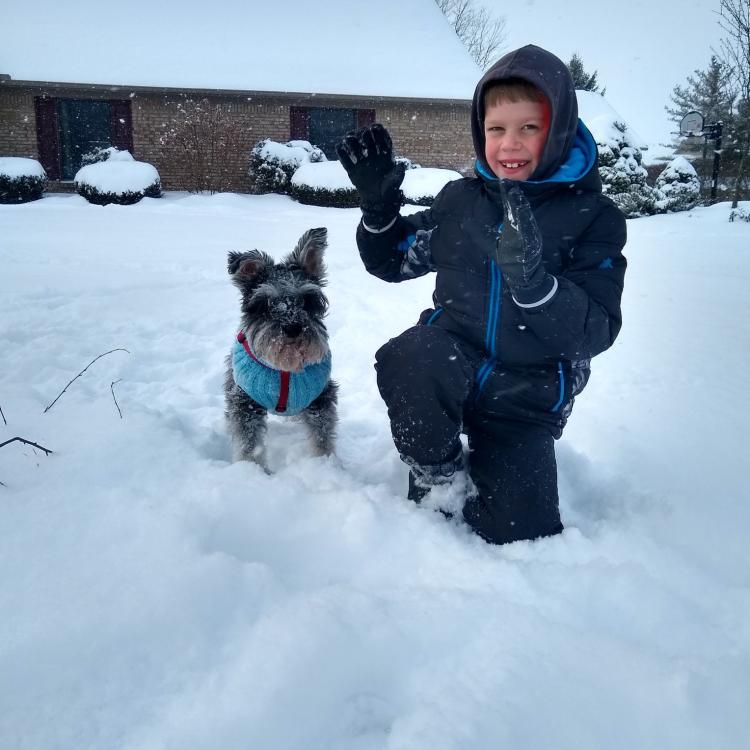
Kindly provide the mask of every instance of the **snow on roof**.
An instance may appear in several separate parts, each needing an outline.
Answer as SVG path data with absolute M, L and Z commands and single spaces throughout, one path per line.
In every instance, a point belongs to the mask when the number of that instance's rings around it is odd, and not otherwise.
M 591 132 L 597 143 L 605 144 L 611 140 L 616 140 L 619 133 L 614 127 L 615 122 L 626 124 L 626 131 L 632 144 L 641 149 L 648 149 L 648 144 L 631 126 L 629 121 L 618 113 L 600 94 L 577 89 L 576 93 L 578 102 L 579 116 Z
M 211 4 L 194 0 L 132 0 L 125 5 L 88 0 L 64 3 L 54 0 L 4 2 L 0 35 L 0 72 L 19 80 L 246 91 L 280 91 L 420 98 L 470 99 L 481 73 L 433 0 L 378 0 L 375 4 L 354 3 L 349 0 L 324 0 L 313 5 L 305 0 L 217 0 Z

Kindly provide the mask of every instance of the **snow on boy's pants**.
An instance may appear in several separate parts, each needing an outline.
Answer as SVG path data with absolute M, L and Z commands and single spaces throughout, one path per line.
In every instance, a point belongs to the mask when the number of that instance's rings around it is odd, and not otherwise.
M 464 518 L 483 538 L 496 544 L 560 533 L 563 528 L 559 517 L 554 439 L 561 434 L 563 419 L 553 408 L 559 397 L 550 369 L 494 370 L 479 393 L 475 378 L 482 364 L 481 356 L 440 328 L 419 324 L 386 343 L 376 354 L 376 368 L 379 391 L 387 406 L 395 446 L 405 460 L 424 466 L 440 465 L 454 455 L 459 446 L 461 431 L 469 437 L 469 472 L 480 495 L 468 501 L 464 509 Z

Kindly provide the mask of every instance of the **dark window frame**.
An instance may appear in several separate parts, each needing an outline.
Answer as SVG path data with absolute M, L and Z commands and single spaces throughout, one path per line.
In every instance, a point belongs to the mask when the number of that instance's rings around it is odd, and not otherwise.
M 374 109 L 349 107 L 324 107 L 290 106 L 290 140 L 306 140 L 310 141 L 310 122 L 313 111 L 317 110 L 334 109 L 347 110 L 354 113 L 353 119 L 356 124 L 357 129 L 373 124 L 375 122 L 376 112 Z
M 59 102 L 66 101 L 106 102 L 109 107 L 109 132 L 111 145 L 133 154 L 132 110 L 130 100 L 88 98 L 72 96 L 58 97 L 39 96 L 35 98 L 36 127 L 39 158 L 40 162 L 45 169 L 50 180 L 62 180 Z

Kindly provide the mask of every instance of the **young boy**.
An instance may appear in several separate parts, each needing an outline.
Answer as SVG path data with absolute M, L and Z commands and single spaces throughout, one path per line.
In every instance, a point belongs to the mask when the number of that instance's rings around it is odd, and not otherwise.
M 476 177 L 452 181 L 439 193 L 430 209 L 403 218 L 399 213 L 404 166 L 393 161 L 390 136 L 380 124 L 349 134 L 336 150 L 360 196 L 363 215 L 356 239 L 366 270 L 388 282 L 398 282 L 436 271 L 435 307 L 422 313 L 418 324 L 384 345 L 376 354 L 377 385 L 388 409 L 395 446 L 410 469 L 409 497 L 418 502 L 434 487 L 459 482 L 467 469 L 476 490 L 465 499 L 463 517 L 487 542 L 502 543 L 556 534 L 563 530 L 559 515 L 554 440 L 560 437 L 576 396 L 589 380 L 589 359 L 610 347 L 621 327 L 620 301 L 626 264 L 622 252 L 626 239 L 624 216 L 602 192 L 595 141 L 578 117 L 574 86 L 566 65 L 551 53 L 530 44 L 505 56 L 482 77 L 474 93 L 471 122 L 476 157 Z M 467 434 L 470 455 L 464 459 L 459 434 Z

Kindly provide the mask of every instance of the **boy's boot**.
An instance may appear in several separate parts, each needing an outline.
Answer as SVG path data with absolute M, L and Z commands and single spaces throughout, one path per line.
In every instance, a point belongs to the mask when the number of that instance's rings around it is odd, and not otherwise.
M 476 493 L 466 471 L 463 451 L 459 448 L 458 452 L 452 457 L 441 463 L 432 465 L 422 465 L 409 461 L 410 468 L 408 498 L 418 504 L 425 502 L 450 518 L 461 511 L 468 496 Z

